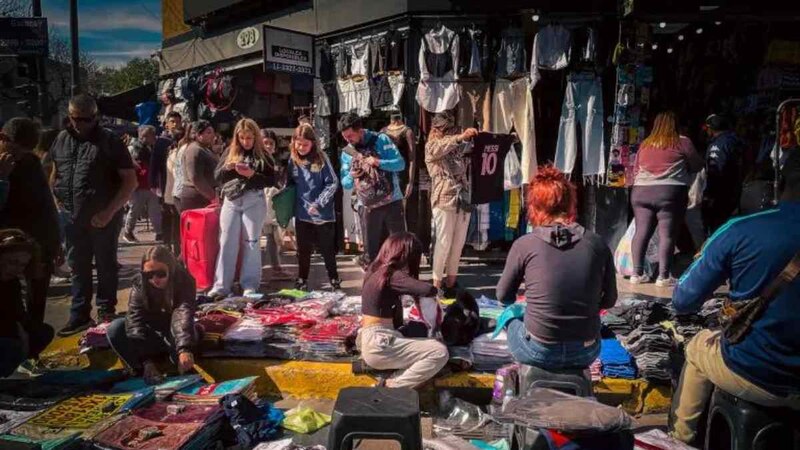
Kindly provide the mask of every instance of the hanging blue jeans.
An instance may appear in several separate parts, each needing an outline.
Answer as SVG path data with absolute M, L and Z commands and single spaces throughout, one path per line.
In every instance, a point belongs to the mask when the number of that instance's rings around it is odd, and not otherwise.
M 578 152 L 578 124 L 579 122 L 583 147 L 582 165 L 584 177 L 601 176 L 606 172 L 604 135 L 604 116 L 601 78 L 596 76 L 593 72 L 569 73 L 567 86 L 561 116 L 555 161 L 556 168 L 567 174 L 572 174 Z
M 240 285 L 243 290 L 258 290 L 260 285 L 262 268 L 261 255 L 259 241 L 267 213 L 265 196 L 262 189 L 246 191 L 242 196 L 234 200 L 224 199 L 220 217 L 220 249 L 216 264 L 215 281 L 212 293 L 224 295 L 230 294 L 233 283 L 240 251 L 242 252 L 241 259 Z
M 535 366 L 547 370 L 572 369 L 584 369 L 589 367 L 600 354 L 600 339 L 595 339 L 593 343 L 575 342 L 565 342 L 554 344 L 546 344 L 538 341 L 529 334 L 522 320 L 514 319 L 507 324 L 507 332 L 509 349 L 515 360 L 523 364 Z

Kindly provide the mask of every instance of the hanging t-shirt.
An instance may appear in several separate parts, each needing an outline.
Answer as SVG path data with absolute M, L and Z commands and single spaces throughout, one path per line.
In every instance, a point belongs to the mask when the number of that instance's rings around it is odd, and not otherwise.
M 504 184 L 504 164 L 506 156 L 516 138 L 508 134 L 499 134 L 480 132 L 473 142 L 473 149 L 471 157 L 472 189 L 471 204 L 484 204 L 503 199 Z

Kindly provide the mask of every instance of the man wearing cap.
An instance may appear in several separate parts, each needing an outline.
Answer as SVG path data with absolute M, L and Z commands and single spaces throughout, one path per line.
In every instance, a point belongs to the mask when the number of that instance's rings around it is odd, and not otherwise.
M 730 123 L 726 117 L 714 113 L 705 120 L 705 128 L 710 140 L 706 155 L 706 162 L 707 180 L 704 192 L 702 209 L 704 226 L 707 235 L 711 235 L 731 217 L 738 207 L 742 188 L 742 149 L 743 143 L 731 128 Z

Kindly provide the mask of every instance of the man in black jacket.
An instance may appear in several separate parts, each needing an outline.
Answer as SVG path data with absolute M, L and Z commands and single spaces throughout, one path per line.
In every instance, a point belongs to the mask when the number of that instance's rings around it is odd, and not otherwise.
M 68 109 L 69 121 L 67 128 L 59 134 L 47 157 L 53 163 L 54 173 L 52 180 L 53 191 L 58 207 L 69 215 L 69 220 L 65 227 L 67 258 L 72 270 L 72 307 L 69 321 L 58 334 L 64 336 L 75 334 L 91 326 L 91 301 L 93 293 L 92 264 L 93 259 L 97 270 L 97 298 L 98 318 L 102 321 L 111 320 L 115 314 L 118 279 L 117 251 L 119 230 L 122 217 L 121 210 L 137 186 L 136 173 L 129 153 L 120 139 L 110 131 L 99 126 L 97 115 L 97 105 L 94 99 L 86 95 L 77 95 L 70 100 Z

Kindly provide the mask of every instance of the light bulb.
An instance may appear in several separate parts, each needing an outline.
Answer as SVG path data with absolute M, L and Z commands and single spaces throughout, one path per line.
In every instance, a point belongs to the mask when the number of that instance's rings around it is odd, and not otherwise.
M 720 21 L 716 21 L 713 23 L 718 26 L 722 24 L 722 22 Z
M 667 49 L 667 53 L 672 54 L 674 50 L 672 49 L 674 48 L 670 47 Z
M 680 41 L 683 41 L 685 38 L 683 34 L 681 34 L 678 36 L 678 40 Z
M 532 18 L 534 22 L 538 22 L 540 19 L 540 15 L 536 14 L 532 16 Z
M 657 50 L 658 48 L 658 44 L 653 43 L 651 48 L 653 49 L 651 50 Z
M 703 32 L 703 28 L 701 27 L 699 28 L 697 28 L 696 33 L 698 34 L 702 34 Z
M 659 27 L 663 29 L 664 28 L 666 28 L 666 22 L 660 22 L 659 25 Z

